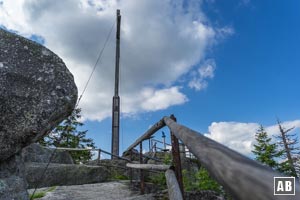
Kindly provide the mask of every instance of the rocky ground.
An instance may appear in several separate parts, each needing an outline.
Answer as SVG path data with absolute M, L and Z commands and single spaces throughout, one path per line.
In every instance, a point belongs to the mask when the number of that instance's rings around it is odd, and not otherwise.
M 92 184 L 79 185 L 67 186 L 57 186 L 55 190 L 51 192 L 47 192 L 46 196 L 39 199 L 40 200 L 80 200 L 84 199 L 89 200 L 116 200 L 120 199 L 125 200 L 149 200 L 156 199 L 150 194 L 144 195 L 140 195 L 136 192 L 130 191 L 128 181 L 117 181 L 111 182 Z M 41 188 L 36 191 L 47 190 L 47 188 Z M 32 188 L 29 193 L 33 192 Z

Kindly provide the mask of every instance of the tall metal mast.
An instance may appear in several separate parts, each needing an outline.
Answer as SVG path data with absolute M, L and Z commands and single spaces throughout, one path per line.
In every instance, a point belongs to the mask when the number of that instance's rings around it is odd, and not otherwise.
M 116 50 L 115 69 L 115 86 L 113 99 L 112 112 L 112 141 L 111 150 L 112 154 L 117 155 L 119 155 L 119 136 L 120 116 L 120 106 L 119 87 L 119 68 L 120 48 L 120 30 L 121 18 L 120 11 L 118 8 L 116 15 L 117 15 L 117 19 L 116 42 Z M 112 156 L 111 158 L 113 159 L 116 157 Z

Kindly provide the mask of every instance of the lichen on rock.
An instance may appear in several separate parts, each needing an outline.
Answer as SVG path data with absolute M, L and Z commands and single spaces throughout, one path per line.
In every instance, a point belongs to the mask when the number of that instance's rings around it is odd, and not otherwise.
M 0 119 L 0 161 L 5 160 L 19 151 L 24 147 L 36 141 L 45 135 L 62 120 L 71 113 L 75 105 L 77 98 L 77 89 L 75 85 L 73 77 L 61 59 L 49 50 L 39 44 L 0 29 L 0 110 L 1 114 Z
M 28 195 L 26 189 L 26 182 L 24 178 L 24 167 L 19 155 L 21 149 L 28 145 L 37 141 L 43 137 L 71 113 L 75 106 L 77 99 L 77 88 L 74 82 L 73 76 L 69 71 L 61 59 L 55 54 L 41 45 L 12 33 L 5 31 L 0 28 L 0 125 L 0 199 L 4 200 L 17 199 L 21 199 L 28 200 Z

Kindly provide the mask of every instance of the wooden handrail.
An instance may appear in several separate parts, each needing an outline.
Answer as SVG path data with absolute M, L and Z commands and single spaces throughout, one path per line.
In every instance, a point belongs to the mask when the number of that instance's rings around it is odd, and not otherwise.
M 155 124 L 131 145 L 126 151 L 128 151 L 134 148 L 143 141 L 150 138 L 153 134 L 161 128 L 167 125 L 174 135 L 186 145 L 190 151 L 201 163 L 208 171 L 211 176 L 217 180 L 234 199 L 245 200 L 261 199 L 264 200 L 288 200 L 292 196 L 274 195 L 274 177 L 287 177 L 287 176 L 279 173 L 270 168 L 259 163 L 211 139 L 206 137 L 198 132 L 177 123 L 169 117 L 165 117 Z M 300 186 L 297 179 L 295 182 L 295 197 L 300 196 Z
M 162 119 L 155 124 L 149 129 L 140 137 L 131 145 L 124 151 L 126 152 L 132 150 L 134 148 L 140 143 L 145 140 L 150 138 L 154 133 L 165 126 L 164 120 Z
M 167 186 L 168 186 L 169 199 L 172 200 L 183 200 L 183 196 L 180 189 L 176 176 L 173 170 L 169 169 L 165 172 Z
M 273 185 L 274 177 L 285 176 L 276 172 L 270 168 L 262 165 L 257 162 L 246 157 L 213 140 L 212 140 L 197 132 L 177 123 L 168 117 L 163 117 L 165 124 L 169 127 L 176 137 L 182 141 L 197 158 L 205 168 L 209 171 L 210 175 L 216 179 L 233 197 L 234 199 L 247 200 L 251 200 L 255 199 L 266 200 L 270 199 L 275 200 L 284 200 L 291 199 L 290 196 L 274 196 L 274 190 Z M 296 196 L 300 197 L 299 185 L 298 181 L 296 181 Z
M 166 165 L 152 164 L 136 164 L 128 163 L 127 162 L 126 167 L 137 169 L 153 170 L 165 171 L 170 168 L 170 165 Z

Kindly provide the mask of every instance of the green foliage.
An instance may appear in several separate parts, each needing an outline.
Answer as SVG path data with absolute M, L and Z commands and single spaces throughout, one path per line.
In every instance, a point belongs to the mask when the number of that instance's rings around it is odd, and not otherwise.
M 191 191 L 198 190 L 196 184 L 196 178 L 195 174 L 190 172 L 185 169 L 183 170 L 182 171 L 183 183 L 185 191 Z
M 271 139 L 272 138 L 268 137 L 267 133 L 262 125 L 261 125 L 257 131 L 255 135 L 255 138 L 257 142 L 258 143 L 254 145 L 254 150 L 252 151 L 256 157 L 255 159 L 263 164 L 271 167 L 274 169 L 278 169 L 278 164 L 276 161 L 283 153 L 283 151 L 278 150 L 278 147 L 276 143 L 271 143 Z
M 87 129 L 86 131 L 80 131 L 77 129 L 83 125 L 84 124 L 78 120 L 82 117 L 81 116 L 80 114 L 81 110 L 79 107 L 72 112 L 72 114 L 53 130 L 49 135 L 42 139 L 39 143 L 45 146 L 65 147 L 68 148 L 95 148 L 94 141 L 90 138 L 86 138 Z M 90 160 L 93 155 L 90 151 L 71 151 L 70 153 L 75 163 L 85 162 L 89 160 Z
M 44 191 L 34 193 L 33 195 L 31 194 L 30 193 L 29 197 L 31 200 L 34 199 L 42 198 L 42 197 L 46 196 L 47 191 L 48 192 L 51 192 L 55 190 L 56 188 L 56 186 L 53 186 L 48 189 Z
M 161 172 L 162 173 L 158 173 L 152 174 L 149 176 L 147 181 L 148 181 L 156 185 L 161 189 L 162 189 L 162 190 L 167 188 L 166 181 L 165 173 Z M 165 153 L 163 158 L 162 161 L 163 159 L 163 164 L 168 165 L 172 165 L 172 155 L 169 153 Z
M 172 157 L 170 153 L 166 153 L 164 156 L 163 161 L 164 164 L 167 165 L 172 165 Z
M 222 188 L 215 180 L 211 178 L 208 172 L 205 168 L 201 167 L 197 173 L 196 172 L 197 185 L 200 190 L 211 190 L 215 191 L 220 194 L 222 192 Z
M 113 180 L 129 180 L 129 176 L 128 178 L 125 174 L 124 176 L 124 172 L 116 167 L 110 167 L 109 169 L 110 175 L 110 179 Z
M 117 172 L 113 173 L 113 174 L 111 178 L 113 180 L 129 180 L 129 178 L 123 174 L 121 174 Z
M 218 194 L 222 194 L 224 193 L 221 185 L 220 185 L 212 178 L 210 176 L 208 172 L 205 168 L 201 167 L 198 171 L 193 173 L 186 170 L 183 170 L 183 179 L 184 187 L 186 191 L 192 191 L 207 190 L 211 190 L 217 192 Z
M 148 181 L 156 185 L 161 189 L 162 189 L 162 190 L 167 188 L 166 183 L 166 178 L 164 173 L 158 173 L 149 177 L 150 180 Z
M 224 194 L 224 192 L 221 185 L 220 185 L 214 180 L 210 177 L 208 172 L 205 168 L 201 167 L 195 172 L 187 171 L 186 169 L 182 170 L 182 174 L 184 187 L 185 191 L 194 191 L 207 190 L 211 190 L 216 192 L 220 194 Z M 149 177 L 149 181 L 157 185 L 162 189 L 166 189 L 166 178 L 164 173 L 159 173 Z M 172 155 L 170 154 L 165 154 L 164 158 L 163 159 L 163 163 L 167 165 L 172 165 Z M 199 164 L 197 159 L 193 160 L 190 161 L 195 163 Z

